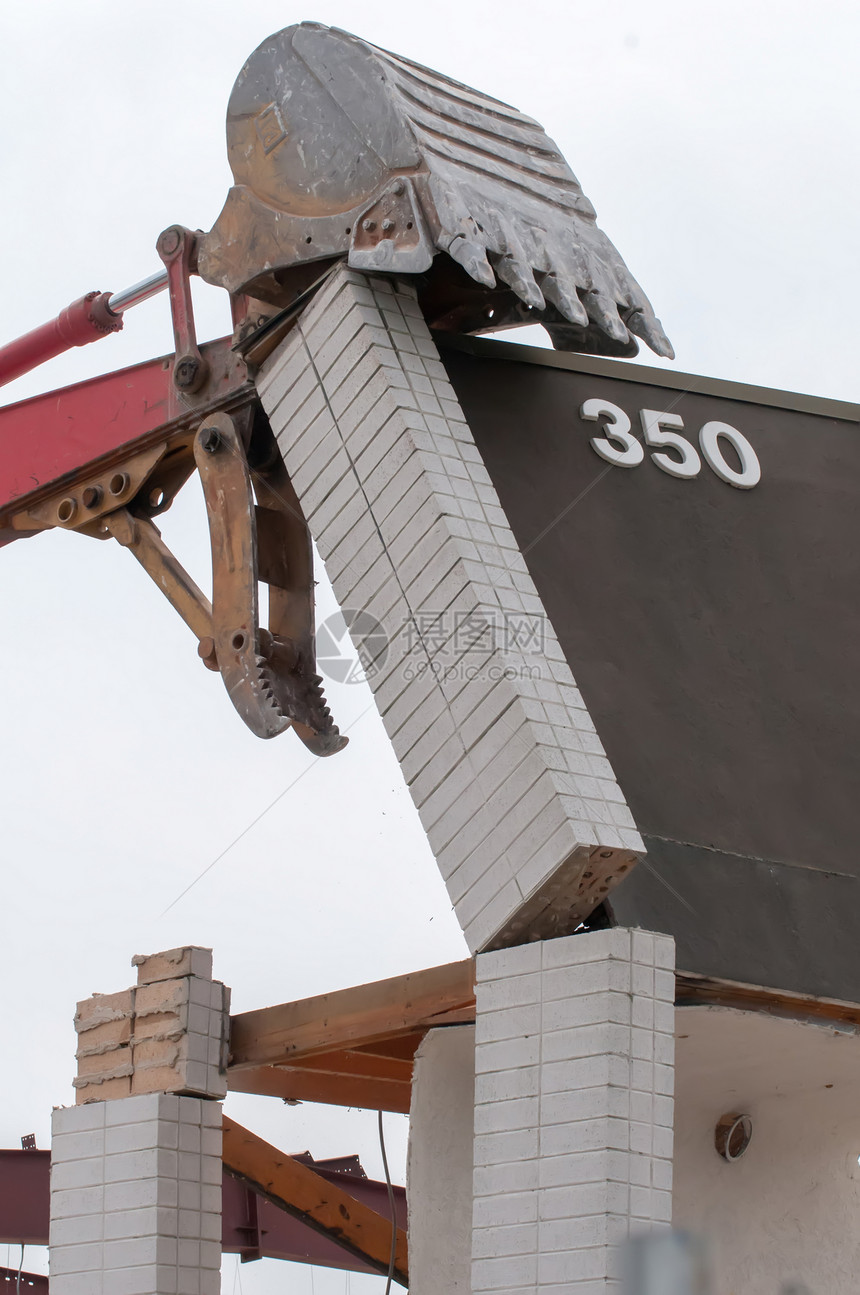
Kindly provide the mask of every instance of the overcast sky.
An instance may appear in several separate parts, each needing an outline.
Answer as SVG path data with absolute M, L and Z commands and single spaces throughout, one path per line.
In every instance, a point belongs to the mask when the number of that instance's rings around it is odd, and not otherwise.
M 0 15 L 5 200 L 0 211 L 0 341 L 24 332 L 91 288 L 116 291 L 158 268 L 155 238 L 170 223 L 210 228 L 230 185 L 223 120 L 231 87 L 248 53 L 271 32 L 304 18 L 341 26 L 510 102 L 538 119 L 557 142 L 674 342 L 680 370 L 857 400 L 858 7 L 848 0 L 734 2 L 485 0 L 373 6 L 321 1 L 313 12 L 260 0 L 256 4 L 31 0 Z M 218 678 L 199 665 L 193 638 L 129 556 L 113 545 L 56 532 L 0 550 L 3 867 L 0 1147 L 31 1131 L 48 1146 L 50 1106 L 72 1101 L 75 999 L 131 984 L 130 956 L 191 942 L 214 947 L 216 974 L 231 986 L 237 1011 L 271 1004 L 463 957 L 466 949 L 366 686 L 329 686 L 331 706 L 352 745 L 336 759 L 316 763 L 292 735 L 261 743 L 241 725 Z M 371 1175 L 380 1174 L 373 1115 L 235 1097 L 227 1110 L 282 1147 L 322 1156 L 358 1152 Z M 5 389 L 8 402 L 172 349 L 166 297 L 129 313 L 124 334 L 63 357 Z M 165 535 L 204 582 L 209 543 L 201 498 L 192 485 L 165 520 Z M 264 1262 L 237 1268 L 225 1260 L 225 1292 L 311 1292 L 311 1271 Z M 226 295 L 202 285 L 197 320 L 204 338 L 230 330 Z M 401 1182 L 405 1119 L 386 1117 Z M 318 1295 L 345 1291 L 343 1274 L 316 1272 Z M 353 1292 L 378 1290 L 380 1278 L 352 1278 Z M 323 579 L 320 615 L 335 610 Z

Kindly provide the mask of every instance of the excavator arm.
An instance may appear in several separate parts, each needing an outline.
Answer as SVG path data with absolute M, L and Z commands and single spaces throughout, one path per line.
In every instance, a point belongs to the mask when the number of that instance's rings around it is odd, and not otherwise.
M 163 270 L 123 294 L 89 293 L 39 329 L 0 349 L 0 385 L 64 350 L 120 329 L 124 310 L 167 287 L 176 353 L 0 409 L 0 545 L 52 526 L 118 542 L 139 561 L 196 636 L 203 664 L 220 672 L 237 712 L 256 735 L 269 738 L 291 726 L 314 753 L 329 756 L 347 743 L 330 716 L 315 663 L 312 547 L 309 530 L 254 386 L 255 367 L 279 344 L 318 287 L 341 260 L 360 271 L 411 277 L 424 317 L 435 330 L 473 333 L 542 322 L 556 348 L 632 356 L 641 337 L 660 355 L 672 356 L 671 346 L 645 295 L 608 239 L 567 163 L 539 124 L 513 107 L 335 29 L 305 22 L 272 35 L 246 61 L 229 101 L 226 137 L 235 183 L 210 233 L 171 226 L 157 240 Z M 195 470 L 202 480 L 213 557 L 211 600 L 201 591 L 164 543 L 155 521 Z M 194 273 L 230 293 L 234 337 L 199 345 L 190 292 Z M 268 626 L 259 625 L 259 582 L 269 585 Z
M 228 338 L 197 347 L 188 283 L 197 236 L 174 226 L 162 236 L 177 347 L 175 354 L 0 409 L 0 544 L 56 526 L 99 539 L 115 539 L 137 559 L 194 634 L 204 665 L 220 672 L 235 708 L 254 735 L 269 739 L 291 726 L 315 755 L 330 755 L 347 744 L 331 718 L 315 666 L 312 545 L 309 530 L 243 358 Z M 177 492 L 196 470 L 200 475 L 209 523 L 212 558 L 212 598 L 207 598 L 165 544 L 154 520 L 170 506 Z M 258 583 L 268 584 L 268 626 L 260 625 Z M 57 330 L 48 325 L 40 332 L 47 349 L 54 348 Z M 30 336 L 31 355 L 39 354 Z

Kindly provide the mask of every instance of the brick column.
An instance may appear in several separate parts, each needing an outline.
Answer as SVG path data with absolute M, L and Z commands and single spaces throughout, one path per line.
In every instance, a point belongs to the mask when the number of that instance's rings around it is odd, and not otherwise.
M 382 624 L 390 645 L 367 664 L 371 687 L 468 943 L 473 951 L 571 931 L 632 865 L 643 845 L 451 386 L 411 286 L 339 268 L 258 375 L 258 388 L 342 609 L 366 610 Z
M 164 1094 L 149 1094 L 54 1110 L 52 1125 L 50 1284 L 52 1295 L 219 1295 L 221 1252 L 221 1103 L 204 1099 Z
M 115 995 L 96 995 L 78 1004 L 75 1023 L 78 1034 L 77 1106 L 54 1110 L 52 1132 L 50 1279 L 52 1295 L 218 1295 L 220 1288 L 221 1232 L 221 1102 L 226 1092 L 226 1053 L 229 1031 L 229 990 L 213 979 L 211 950 L 187 947 L 133 960 L 138 969 L 138 985 Z
M 617 1244 L 632 1232 L 667 1228 L 671 1220 L 674 1032 L 674 945 L 670 937 L 618 928 L 536 943 L 478 956 L 474 1200 L 472 1289 L 475 1295 L 602 1295 L 619 1290 Z

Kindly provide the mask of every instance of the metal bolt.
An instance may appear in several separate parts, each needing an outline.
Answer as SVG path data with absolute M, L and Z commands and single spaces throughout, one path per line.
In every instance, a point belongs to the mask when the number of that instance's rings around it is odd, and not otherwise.
M 163 254 L 168 255 L 172 255 L 179 248 L 181 239 L 180 232 L 174 227 L 168 229 L 161 235 L 160 242 L 161 246 L 160 249 Z
M 405 185 L 403 181 L 399 180 L 392 185 L 391 193 L 396 196 L 401 196 L 405 191 Z
M 382 227 L 383 231 L 389 231 L 395 228 L 395 221 L 390 218 L 385 218 L 382 222 Z
M 210 636 L 206 636 L 201 638 L 198 644 L 198 655 L 209 670 L 217 671 L 218 669 L 216 650 L 214 639 Z
M 372 232 L 376 227 L 376 222 L 371 219 L 365 219 L 362 223 L 362 228 L 367 232 Z
M 213 427 L 206 427 L 200 432 L 199 439 L 201 447 L 206 453 L 213 454 L 221 447 L 221 436 L 217 428 Z
M 267 659 L 271 658 L 274 648 L 274 638 L 270 631 L 262 626 L 259 631 L 259 645 L 260 655 Z
M 174 371 L 174 382 L 177 388 L 189 391 L 194 389 L 200 373 L 200 361 L 195 357 L 186 357 L 179 361 Z

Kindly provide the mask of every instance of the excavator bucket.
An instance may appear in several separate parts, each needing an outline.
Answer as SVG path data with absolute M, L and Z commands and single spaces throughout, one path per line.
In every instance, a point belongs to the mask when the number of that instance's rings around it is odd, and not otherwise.
M 673 357 L 672 347 L 643 292 L 596 221 L 594 209 L 556 146 L 536 121 L 506 104 L 337 29 L 304 22 L 285 29 L 263 42 L 247 61 L 233 89 L 228 109 L 227 141 L 235 184 L 214 227 L 200 242 L 198 269 L 204 280 L 282 307 L 288 306 L 320 275 L 320 263 L 343 257 L 357 270 L 417 276 L 419 300 L 431 327 L 473 333 L 540 321 L 558 348 L 626 357 L 637 353 L 637 335 L 659 355 Z

